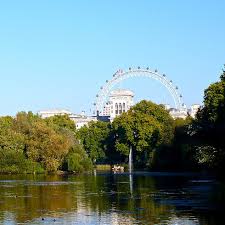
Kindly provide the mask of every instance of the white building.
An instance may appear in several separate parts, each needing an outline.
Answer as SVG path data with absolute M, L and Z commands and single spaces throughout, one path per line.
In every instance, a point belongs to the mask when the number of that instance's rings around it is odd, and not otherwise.
M 104 107 L 103 111 L 101 115 L 104 116 L 110 116 L 111 110 L 111 105 L 109 101 L 108 101 Z
M 193 118 L 195 118 L 198 111 L 200 110 L 201 106 L 198 104 L 193 104 L 189 110 L 189 115 Z
M 38 115 L 43 119 L 59 115 L 72 115 L 72 112 L 68 111 L 70 110 L 60 109 L 53 109 L 51 110 L 43 110 L 38 112 Z
M 110 117 L 110 121 L 114 121 L 113 120 L 116 116 L 120 115 L 124 112 L 127 112 L 134 104 L 134 99 L 133 101 L 134 94 L 132 91 L 124 89 L 118 89 L 114 90 L 110 93 L 109 100 L 106 104 L 103 110 L 102 116 L 108 116 Z
M 189 114 L 192 118 L 195 118 L 198 111 L 201 107 L 199 104 L 194 104 L 192 105 L 191 105 L 190 109 L 186 109 L 188 108 L 185 106 L 184 106 L 183 110 L 178 110 L 174 108 L 170 108 L 169 105 L 165 105 L 166 110 L 168 110 L 170 114 L 174 119 L 179 118 L 185 119 Z
M 70 114 L 70 119 L 73 120 L 76 125 L 76 129 L 79 129 L 84 126 L 88 126 L 88 123 L 92 121 L 97 122 L 97 117 L 94 117 L 82 115 L 72 114 L 71 116 Z
M 130 107 L 134 105 L 134 94 L 132 91 L 124 89 L 118 89 L 111 92 L 109 97 L 109 101 L 106 103 L 102 113 L 101 112 L 101 116 L 109 117 L 111 122 L 117 116 L 123 113 L 123 112 L 127 112 L 130 108 Z M 200 107 L 200 105 L 196 104 L 192 105 L 190 109 L 187 109 L 186 105 L 184 105 L 182 110 L 179 110 L 175 108 L 173 108 L 168 104 L 164 104 L 165 109 L 168 110 L 173 119 L 181 118 L 184 119 L 189 115 L 194 118 L 197 112 Z
M 182 118 L 182 119 L 186 119 L 187 115 L 188 117 L 187 109 L 184 108 L 183 110 L 179 110 L 174 108 L 170 108 L 169 111 L 169 112 L 173 119 Z
M 60 109 L 54 109 L 52 110 L 43 110 L 38 112 L 38 115 L 43 119 L 49 118 L 50 117 L 57 116 L 68 115 L 71 120 L 74 121 L 75 124 L 77 129 L 79 129 L 84 126 L 87 125 L 88 125 L 89 122 L 93 121 L 97 121 L 97 118 L 95 117 L 86 116 L 83 111 L 82 114 L 75 114 L 68 110 Z
M 168 104 L 163 104 L 163 106 L 164 106 L 166 110 L 170 110 L 171 108 L 172 107 Z

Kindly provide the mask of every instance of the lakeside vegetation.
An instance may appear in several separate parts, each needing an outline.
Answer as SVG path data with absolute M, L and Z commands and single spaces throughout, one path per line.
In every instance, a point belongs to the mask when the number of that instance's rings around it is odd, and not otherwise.
M 8 116 L 0 118 L 0 173 L 32 173 L 55 172 L 58 170 L 64 170 L 70 172 L 74 171 L 79 172 L 90 170 L 92 167 L 91 161 L 86 153 L 75 137 L 75 124 L 66 116 L 57 116 L 44 120 L 30 112 L 29 113 L 21 112 L 14 118 Z
M 116 118 L 112 123 L 102 122 L 91 122 L 88 127 L 86 125 L 77 131 L 74 122 L 70 120 L 68 116 L 57 116 L 46 119 L 42 119 L 30 112 L 29 113 L 21 112 L 17 114 L 15 118 L 11 117 L 0 117 L 0 173 L 32 173 L 55 172 L 59 170 L 71 172 L 80 172 L 92 170 L 94 164 L 127 164 L 130 147 L 132 147 L 135 168 L 170 171 L 174 170 L 181 171 L 204 170 L 213 171 L 220 175 L 224 168 L 225 152 L 225 71 L 223 71 L 219 81 L 211 85 L 205 90 L 203 107 L 199 110 L 195 120 L 188 116 L 185 120 L 181 119 L 174 120 L 165 109 L 164 107 L 145 100 L 138 103 L 127 112 Z

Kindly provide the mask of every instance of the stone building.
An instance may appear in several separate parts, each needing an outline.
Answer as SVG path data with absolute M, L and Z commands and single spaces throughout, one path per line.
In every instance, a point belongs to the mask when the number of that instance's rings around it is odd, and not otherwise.
M 111 122 L 117 116 L 121 115 L 123 112 L 127 112 L 130 108 L 130 107 L 134 105 L 134 99 L 133 101 L 134 95 L 135 94 L 131 91 L 126 89 L 118 89 L 114 90 L 110 93 L 109 100 L 105 105 L 104 109 L 103 110 L 102 116 L 109 116 Z
M 97 121 L 97 117 L 92 116 L 88 116 L 83 112 L 80 114 L 75 114 L 68 110 L 62 109 L 52 109 L 48 110 L 43 110 L 38 112 L 38 115 L 43 119 L 49 118 L 50 117 L 57 116 L 68 115 L 71 120 L 75 123 L 76 127 L 76 129 L 79 129 L 84 126 L 88 126 L 88 123 L 92 121 L 96 122 Z

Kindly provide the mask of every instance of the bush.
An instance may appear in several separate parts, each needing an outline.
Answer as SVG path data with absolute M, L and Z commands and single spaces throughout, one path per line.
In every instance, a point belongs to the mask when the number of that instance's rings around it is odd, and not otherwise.
M 38 163 L 32 161 L 26 158 L 23 152 L 18 152 L 13 150 L 9 150 L 5 151 L 6 150 L 2 149 L 0 151 L 0 173 L 43 173 L 44 171 L 43 167 Z
M 66 171 L 80 173 L 86 171 L 90 171 L 93 167 L 91 160 L 88 157 L 88 156 L 84 150 L 79 144 L 75 144 L 68 154 L 63 165 L 63 170 L 68 170 Z
M 72 154 L 69 154 L 67 162 L 68 164 L 68 171 L 73 172 L 83 172 L 83 167 L 80 162 L 81 162 L 81 156 L 79 154 L 75 153 L 70 153 Z

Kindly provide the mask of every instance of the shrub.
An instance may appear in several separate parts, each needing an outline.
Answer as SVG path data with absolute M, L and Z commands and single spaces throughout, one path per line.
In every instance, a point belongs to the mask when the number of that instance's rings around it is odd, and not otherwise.
M 66 171 L 80 173 L 86 171 L 90 171 L 93 167 L 92 163 L 86 152 L 84 150 L 79 144 L 75 144 L 68 154 L 63 165 L 63 170 L 68 170 Z
M 15 150 L 10 150 L 4 151 L 6 150 L 2 149 L 0 151 L 0 173 L 42 173 L 45 171 L 44 170 L 40 164 L 30 161 L 32 160 L 27 159 L 23 153 L 24 152 L 13 151 Z

